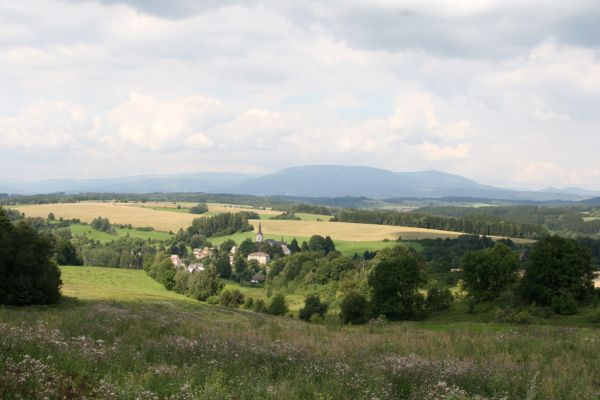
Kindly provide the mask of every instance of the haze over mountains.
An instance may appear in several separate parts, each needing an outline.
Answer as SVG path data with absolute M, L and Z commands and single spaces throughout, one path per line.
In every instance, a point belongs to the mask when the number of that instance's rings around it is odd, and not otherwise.
M 241 194 L 268 196 L 320 197 L 341 197 L 348 196 L 378 199 L 401 198 L 434 198 L 449 197 L 544 201 L 553 200 L 578 200 L 600 196 L 600 192 L 577 188 L 558 189 L 552 188 L 539 191 L 527 191 L 506 189 L 480 184 L 467 178 L 438 171 L 398 172 L 362 166 L 314 165 L 288 168 L 262 176 L 232 173 L 203 173 L 160 176 L 143 176 L 118 178 L 77 180 L 73 179 L 49 180 L 33 182 L 23 181 L 0 182 L 0 192 L 16 194 L 34 194 L 60 192 L 74 193 L 83 192 L 145 193 L 154 192 L 199 192 Z

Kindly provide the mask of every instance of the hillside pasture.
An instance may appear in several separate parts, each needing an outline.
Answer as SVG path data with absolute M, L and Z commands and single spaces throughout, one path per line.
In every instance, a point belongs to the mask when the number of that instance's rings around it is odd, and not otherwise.
M 600 333 L 597 329 L 469 323 L 410 322 L 398 323 L 374 322 L 364 326 L 341 326 L 333 315 L 322 324 L 311 324 L 288 318 L 276 317 L 201 303 L 167 291 L 140 271 L 100 268 L 62 267 L 65 297 L 58 306 L 0 307 L 0 392 L 5 399 L 79 398 L 114 399 L 364 399 L 478 398 L 482 399 L 597 399 L 600 394 L 600 358 L 597 349 Z

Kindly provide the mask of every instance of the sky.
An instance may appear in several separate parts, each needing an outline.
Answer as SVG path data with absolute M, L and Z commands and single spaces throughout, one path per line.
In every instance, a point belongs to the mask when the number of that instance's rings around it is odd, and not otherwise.
M 365 165 L 398 171 L 439 170 L 462 175 L 483 183 L 516 188 L 579 187 L 600 190 L 600 3 L 594 0 L 551 1 L 317 0 L 287 1 L 184 0 L 0 1 L 0 179 L 88 178 L 215 171 L 265 173 L 292 166 L 315 164 Z

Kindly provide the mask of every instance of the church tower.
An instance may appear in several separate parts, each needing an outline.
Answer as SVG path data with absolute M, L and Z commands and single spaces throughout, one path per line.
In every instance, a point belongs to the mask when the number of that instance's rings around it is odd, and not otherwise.
M 256 235 L 256 241 L 257 243 L 261 243 L 263 241 L 263 237 L 261 224 L 259 221 L 259 226 L 258 231 Z

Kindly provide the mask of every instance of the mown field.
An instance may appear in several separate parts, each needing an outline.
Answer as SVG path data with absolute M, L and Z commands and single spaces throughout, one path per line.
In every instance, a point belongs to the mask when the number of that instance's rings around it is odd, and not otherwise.
M 209 203 L 209 214 L 230 211 L 250 210 L 259 213 L 263 219 L 250 221 L 257 230 L 258 222 L 262 223 L 264 233 L 271 238 L 278 239 L 282 237 L 289 242 L 294 236 L 299 240 L 306 240 L 313 235 L 331 236 L 342 253 L 350 255 L 367 250 L 374 251 L 391 245 L 383 240 L 395 240 L 399 237 L 408 240 L 431 238 L 457 237 L 461 233 L 420 228 L 334 222 L 328 222 L 326 216 L 303 213 L 296 214 L 304 220 L 273 220 L 267 219 L 281 212 L 270 210 L 254 209 L 246 207 Z M 88 223 L 98 216 L 107 217 L 113 224 L 130 224 L 135 227 L 152 226 L 156 231 L 147 236 L 140 236 L 139 231 L 129 232 L 132 237 L 164 237 L 169 232 L 176 232 L 181 228 L 185 229 L 197 215 L 186 213 L 176 208 L 179 204 L 183 209 L 194 203 L 170 203 L 166 202 L 138 203 L 83 202 L 18 206 L 14 207 L 28 216 L 46 218 L 51 211 L 58 218 L 72 219 L 76 218 Z M 238 243 L 245 238 L 255 236 L 252 231 L 220 238 L 210 238 L 216 245 L 231 237 Z M 85 228 L 75 228 L 75 230 L 85 231 Z M 108 237 L 98 238 L 108 242 Z
M 292 319 L 206 305 L 167 291 L 139 271 L 98 268 L 63 267 L 65 299 L 57 306 L 45 307 L 0 308 L 0 397 L 4 399 L 80 398 L 117 399 L 463 399 L 471 398 L 486 399 L 598 399 L 600 394 L 600 331 L 596 329 L 466 323 L 387 323 L 379 321 L 361 327 L 342 327 L 333 318 L 318 326 Z

